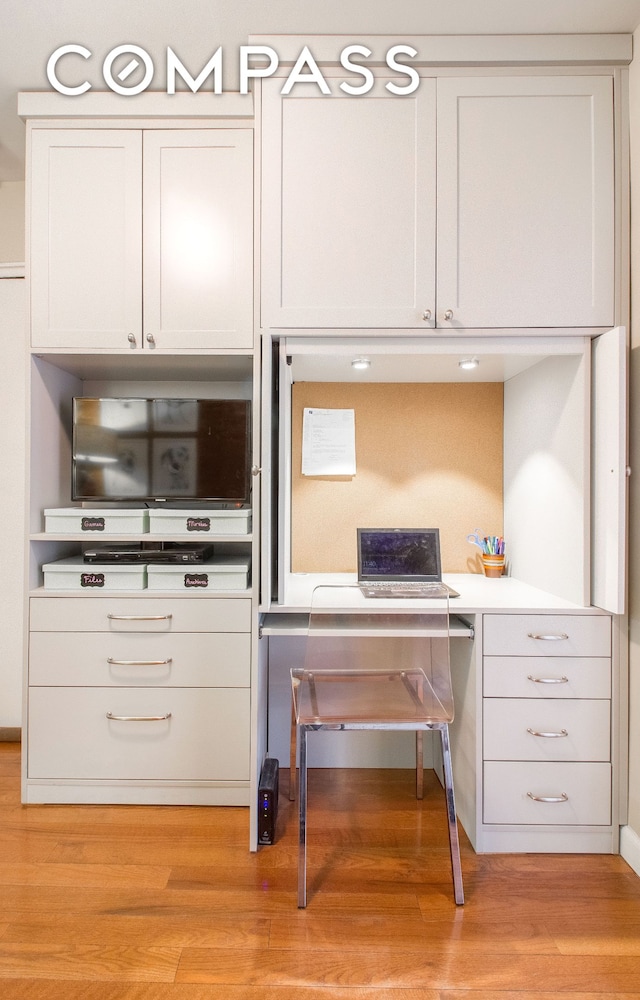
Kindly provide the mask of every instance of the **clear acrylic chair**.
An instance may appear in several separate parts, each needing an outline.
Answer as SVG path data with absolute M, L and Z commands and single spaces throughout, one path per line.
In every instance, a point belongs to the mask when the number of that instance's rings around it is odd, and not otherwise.
M 449 734 L 454 715 L 449 654 L 449 618 L 448 595 L 444 587 L 436 598 L 421 602 L 412 600 L 390 610 L 387 599 L 369 601 L 356 611 L 346 609 L 342 588 L 323 586 L 314 591 L 303 667 L 291 669 L 292 705 L 299 760 L 299 820 L 298 907 L 306 907 L 307 733 L 321 731 L 380 730 L 411 730 L 417 733 L 417 795 L 422 796 L 422 736 L 425 731 L 439 731 L 455 903 L 462 904 L 464 900 Z M 291 782 L 295 782 L 295 756 L 291 763 Z

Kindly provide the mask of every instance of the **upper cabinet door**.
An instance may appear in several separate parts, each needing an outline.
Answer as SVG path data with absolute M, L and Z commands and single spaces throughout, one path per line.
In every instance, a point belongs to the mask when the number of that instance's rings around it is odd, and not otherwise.
M 433 326 L 435 310 L 434 277 L 435 206 L 435 81 L 423 80 L 414 95 L 394 96 L 379 78 L 366 96 L 347 96 L 331 78 L 331 97 L 299 87 L 283 98 L 280 93 L 283 81 L 273 78 L 263 83 L 262 126 L 263 156 L 262 216 L 262 300 L 261 323 L 262 327 L 392 328 Z
M 451 78 L 438 80 L 438 325 L 445 327 L 589 327 L 613 324 L 614 211 L 612 78 L 606 76 L 548 77 Z
M 215 129 L 207 130 L 153 130 L 144 132 L 144 347 L 171 348 L 251 348 L 253 344 L 253 131 L 248 129 Z
M 141 132 L 122 130 L 43 129 L 32 132 L 30 172 L 31 197 L 30 236 L 31 340 L 35 348 L 128 348 L 131 336 L 140 344 L 141 320 Z
M 625 610 L 626 567 L 627 467 L 627 352 L 626 332 L 624 328 L 616 328 L 592 340 L 592 440 L 591 553 L 592 604 L 614 614 L 623 614 Z

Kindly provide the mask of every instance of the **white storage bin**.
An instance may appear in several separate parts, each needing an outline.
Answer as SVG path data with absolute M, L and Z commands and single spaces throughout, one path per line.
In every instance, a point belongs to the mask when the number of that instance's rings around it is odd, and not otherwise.
M 249 560 L 238 557 L 213 562 L 207 562 L 189 567 L 167 564 L 152 564 L 148 566 L 148 589 L 158 591 L 176 590 L 187 591 L 196 591 L 200 590 L 217 591 L 244 590 L 248 587 Z
M 81 533 L 89 535 L 124 534 L 135 534 L 149 532 L 149 511 L 143 508 L 133 509 L 126 508 L 96 509 L 74 507 L 70 508 L 44 509 L 45 531 L 55 533 Z
M 147 564 L 103 564 L 87 563 L 80 557 L 71 557 L 43 565 L 44 587 L 48 590 L 81 590 L 85 592 L 122 591 L 136 591 L 145 589 L 147 585 Z
M 251 511 L 247 509 L 214 510 L 210 509 L 191 510 L 171 508 L 152 508 L 149 512 L 149 532 L 158 535 L 183 534 L 195 537 L 206 535 L 247 535 L 251 529 Z

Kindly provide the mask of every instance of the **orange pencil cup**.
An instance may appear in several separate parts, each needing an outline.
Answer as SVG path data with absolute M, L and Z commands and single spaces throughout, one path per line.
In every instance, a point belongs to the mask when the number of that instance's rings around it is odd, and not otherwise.
M 504 554 L 500 555 L 487 554 L 483 553 L 482 556 L 482 560 L 485 576 L 491 578 L 497 578 L 502 576 L 504 571 L 505 558 Z

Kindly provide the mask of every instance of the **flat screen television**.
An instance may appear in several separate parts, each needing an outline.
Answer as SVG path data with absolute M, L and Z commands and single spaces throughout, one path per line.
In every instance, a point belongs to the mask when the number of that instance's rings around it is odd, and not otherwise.
M 251 405 L 249 401 L 237 399 L 117 398 L 76 397 L 73 402 L 72 455 L 72 498 L 76 501 L 171 501 L 207 503 L 241 507 L 250 506 L 251 468 Z

